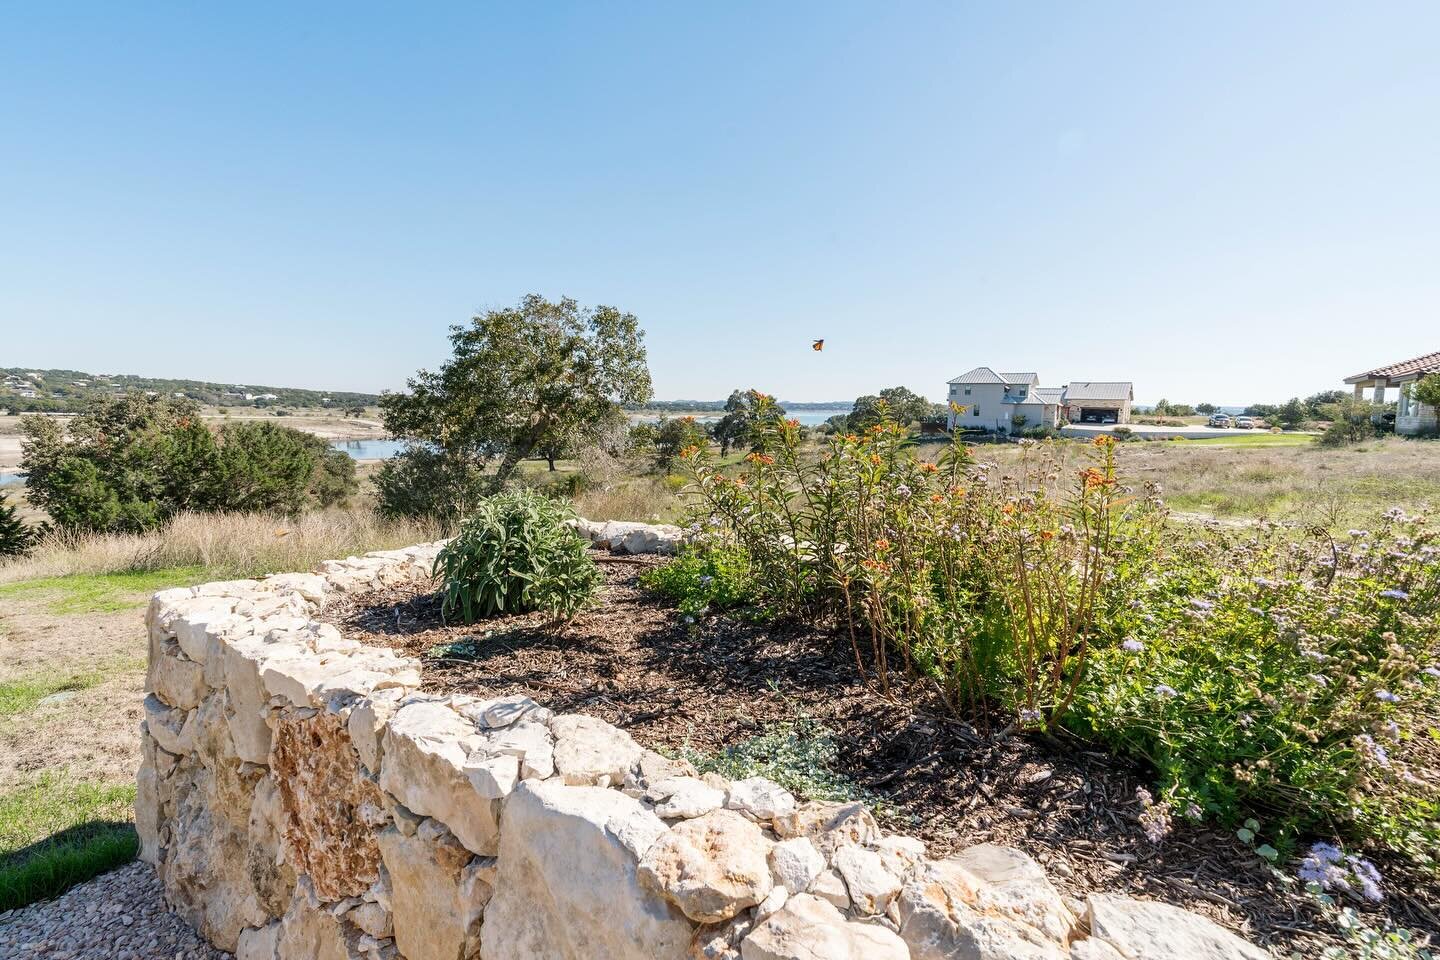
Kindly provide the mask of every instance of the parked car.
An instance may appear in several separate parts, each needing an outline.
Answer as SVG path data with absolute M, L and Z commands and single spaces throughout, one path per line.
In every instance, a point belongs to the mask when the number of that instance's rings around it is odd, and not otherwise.
M 1244 416 L 1238 416 L 1234 422 L 1234 426 L 1239 429 L 1252 429 L 1257 426 L 1257 422 L 1255 418 Z
M 1207 425 L 1212 428 L 1229 428 L 1234 425 L 1231 417 L 1227 414 L 1218 412 L 1210 415 Z

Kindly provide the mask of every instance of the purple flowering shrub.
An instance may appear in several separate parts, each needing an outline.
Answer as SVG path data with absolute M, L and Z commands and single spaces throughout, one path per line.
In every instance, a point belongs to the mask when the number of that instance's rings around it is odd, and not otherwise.
M 1114 622 L 1132 641 L 1098 651 L 1081 688 L 1070 726 L 1119 750 L 1148 759 L 1159 773 L 1161 795 L 1171 806 L 1233 823 L 1252 813 L 1279 828 L 1282 839 L 1298 832 L 1332 833 L 1429 856 L 1440 836 L 1440 607 L 1440 532 L 1423 519 L 1392 510 L 1370 531 L 1353 531 L 1335 540 L 1321 530 L 1301 533 L 1271 524 L 1241 531 L 1212 527 L 1175 540 Z

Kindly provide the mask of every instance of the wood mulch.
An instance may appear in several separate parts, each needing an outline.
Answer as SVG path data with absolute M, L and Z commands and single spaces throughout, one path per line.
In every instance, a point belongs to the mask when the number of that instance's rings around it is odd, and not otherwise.
M 805 715 L 828 730 L 840 745 L 837 771 L 869 795 L 887 829 L 921 837 L 937 858 L 984 841 L 1016 846 L 1041 861 L 1064 894 L 1082 897 L 1089 891 L 1109 891 L 1161 900 L 1198 912 L 1277 952 L 1313 957 L 1341 941 L 1318 921 L 1314 910 L 1229 832 L 1193 827 L 1176 816 L 1174 832 L 1160 845 L 1149 843 L 1138 823 L 1137 788 L 1154 782 L 1145 771 L 1075 740 L 1032 736 L 982 737 L 971 727 L 948 716 L 930 691 L 918 685 L 884 696 L 861 681 L 847 641 L 828 630 L 766 627 L 718 616 L 695 624 L 638 585 L 638 575 L 659 559 L 595 552 L 606 577 L 600 605 L 555 632 L 537 615 L 511 615 L 472 625 L 445 624 L 433 584 L 413 583 L 343 599 L 327 610 L 325 618 L 362 643 L 388 646 L 422 659 L 425 691 L 490 696 L 524 693 L 559 712 L 583 712 L 622 727 L 646 747 L 714 752 Z M 1436 889 L 1412 877 L 1397 886 L 1389 872 L 1391 895 L 1385 908 L 1397 923 L 1440 935 L 1440 925 L 1425 901 Z

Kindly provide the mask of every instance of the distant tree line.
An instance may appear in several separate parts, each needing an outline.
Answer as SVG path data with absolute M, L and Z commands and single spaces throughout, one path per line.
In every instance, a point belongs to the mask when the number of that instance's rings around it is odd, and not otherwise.
M 215 405 L 271 407 L 276 406 L 363 408 L 378 403 L 379 395 L 346 391 L 322 391 L 309 389 L 227 384 L 191 380 L 118 375 L 104 376 L 71 370 L 13 367 L 0 369 L 0 408 L 15 414 L 31 412 L 82 412 L 96 400 L 128 392 L 147 393 L 178 399 L 174 393 L 203 404 Z M 20 396 L 21 389 L 34 389 L 35 397 Z M 244 400 L 244 393 L 252 394 L 252 399 Z M 274 398 L 255 399 L 267 394 Z

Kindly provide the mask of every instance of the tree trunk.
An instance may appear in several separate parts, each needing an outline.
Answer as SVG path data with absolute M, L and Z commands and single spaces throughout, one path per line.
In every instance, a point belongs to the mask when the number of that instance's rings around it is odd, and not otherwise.
M 547 454 L 546 456 L 549 472 L 556 472 L 555 458 L 554 454 Z

